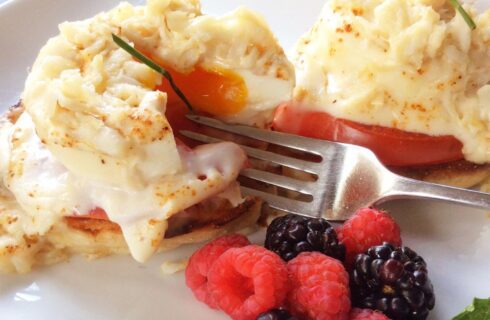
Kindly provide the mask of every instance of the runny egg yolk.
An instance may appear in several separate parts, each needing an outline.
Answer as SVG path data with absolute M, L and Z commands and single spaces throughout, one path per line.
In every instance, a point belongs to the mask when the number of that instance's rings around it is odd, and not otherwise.
M 195 109 L 215 116 L 226 116 L 235 114 L 241 111 L 245 106 L 247 101 L 248 93 L 247 87 L 243 78 L 237 73 L 233 71 L 219 68 L 207 69 L 201 67 L 197 67 L 191 72 L 186 74 L 180 73 L 170 68 L 165 68 L 172 76 L 177 85 Z M 180 103 L 180 99 L 175 93 L 166 79 L 162 79 L 162 83 L 157 89 L 168 93 L 168 104 Z

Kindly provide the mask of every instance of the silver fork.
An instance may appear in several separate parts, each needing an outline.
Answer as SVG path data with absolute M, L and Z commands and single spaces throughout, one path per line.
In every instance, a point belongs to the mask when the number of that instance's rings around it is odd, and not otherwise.
M 250 157 L 262 160 L 312 174 L 318 177 L 316 181 L 308 182 L 289 177 L 255 169 L 245 169 L 241 172 L 242 176 L 313 197 L 310 202 L 285 197 L 242 186 L 242 192 L 246 195 L 261 197 L 273 208 L 291 213 L 340 221 L 348 219 L 358 209 L 368 206 L 377 205 L 392 199 L 420 198 L 440 200 L 480 208 L 490 209 L 490 194 L 418 181 L 397 175 L 385 168 L 371 151 L 362 147 L 314 139 L 288 134 L 264 130 L 241 125 L 227 125 L 215 119 L 194 115 L 188 115 L 189 119 L 199 124 L 246 137 L 315 155 L 321 158 L 320 162 L 303 160 L 284 155 L 247 146 L 241 145 Z M 206 143 L 215 143 L 223 140 L 198 133 L 184 130 L 180 133 L 191 139 Z

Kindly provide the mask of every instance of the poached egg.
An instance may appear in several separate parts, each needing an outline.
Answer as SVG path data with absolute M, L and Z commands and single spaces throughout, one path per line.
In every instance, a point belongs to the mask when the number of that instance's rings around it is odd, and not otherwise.
M 318 20 L 308 33 L 301 38 L 294 51 L 293 59 L 296 69 L 297 82 L 293 98 L 308 109 L 326 112 L 336 117 L 370 125 L 375 125 L 436 136 L 452 135 L 462 142 L 465 159 L 475 163 L 490 163 L 490 49 L 490 11 L 477 15 L 475 9 L 467 8 L 477 24 L 476 30 L 471 30 L 460 15 L 455 13 L 446 0 L 331 0 L 326 3 Z
M 177 142 L 165 115 L 166 107 L 175 97 L 159 74 L 135 60 L 112 41 L 112 33 L 118 34 L 167 68 L 197 109 L 229 121 L 265 126 L 270 122 L 273 110 L 279 102 L 290 99 L 294 82 L 294 71 L 272 33 L 262 19 L 249 10 L 242 8 L 222 17 L 202 16 L 199 2 L 192 0 L 149 0 L 146 6 L 133 6 L 127 3 L 83 21 L 67 22 L 60 25 L 60 34 L 49 40 L 41 50 L 27 78 L 22 98 L 25 111 L 14 124 L 7 121 L 0 122 L 0 176 L 3 182 L 1 190 L 17 202 L 16 231 L 0 235 L 0 244 L 8 240 L 9 246 L 30 235 L 43 235 L 64 216 L 83 215 L 97 208 L 103 209 L 110 220 L 119 225 L 132 255 L 137 261 L 144 262 L 155 252 L 168 226 L 167 220 L 173 215 L 213 196 L 227 197 L 236 206 L 242 199 L 234 181 L 246 161 L 246 155 L 236 144 L 229 143 L 201 146 L 191 151 Z

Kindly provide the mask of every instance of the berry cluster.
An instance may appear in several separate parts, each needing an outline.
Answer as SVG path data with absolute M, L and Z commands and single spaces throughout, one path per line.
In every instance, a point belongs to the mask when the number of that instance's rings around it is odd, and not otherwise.
M 327 221 L 289 215 L 276 218 L 268 228 L 264 247 L 250 244 L 246 237 L 239 235 L 230 235 L 219 238 L 201 248 L 192 255 L 186 270 L 186 282 L 198 300 L 213 308 L 222 310 L 236 320 L 375 320 L 426 319 L 435 302 L 433 288 L 429 278 L 425 261 L 411 249 L 401 246 L 400 229 L 394 220 L 385 212 L 369 208 L 360 211 L 336 230 Z
M 363 253 L 371 247 L 378 245 L 384 242 L 388 242 L 396 246 L 400 246 L 402 244 L 399 225 L 385 212 L 368 208 L 359 210 L 352 218 L 348 220 L 337 230 L 339 239 L 347 248 L 346 264 L 349 266 L 354 260 L 357 254 Z
M 229 235 L 217 239 L 198 250 L 190 257 L 188 265 L 185 272 L 186 274 L 186 285 L 193 291 L 195 296 L 199 301 L 203 302 L 212 308 L 217 310 L 218 306 L 208 291 L 208 274 L 215 261 L 226 251 L 231 248 L 247 246 L 251 243 L 245 236 L 239 235 Z
M 352 298 L 357 306 L 380 310 L 394 320 L 426 319 L 435 302 L 433 287 L 429 278 L 425 261 L 408 247 L 394 247 L 386 241 L 383 245 L 371 247 L 366 254 L 358 254 L 351 273 Z
M 291 283 L 291 289 L 288 296 L 290 310 L 301 319 L 323 319 L 327 320 L 342 319 L 346 318 L 349 313 L 351 307 L 349 286 L 349 278 L 348 274 L 340 261 L 317 252 L 303 253 L 288 263 L 288 270 Z
M 284 303 L 289 287 L 287 269 L 285 263 L 275 254 L 259 246 L 251 245 L 246 247 L 229 249 L 218 258 L 210 270 L 208 278 L 208 290 L 221 310 L 238 320 L 254 319 L 263 311 L 279 307 Z
M 311 219 L 304 217 L 290 214 L 285 216 L 274 219 L 268 228 L 265 241 L 265 247 L 281 256 L 286 262 L 292 259 L 302 252 L 307 252 L 316 251 L 335 258 L 341 261 L 345 260 L 345 246 L 338 241 L 336 232 L 328 222 L 322 219 Z
M 193 291 L 196 298 L 212 308 L 223 310 L 235 319 L 254 319 L 262 312 L 282 306 L 286 298 L 289 283 L 286 264 L 275 254 L 259 246 L 253 245 L 242 235 L 228 235 L 217 239 L 201 248 L 192 255 L 186 270 L 186 284 Z

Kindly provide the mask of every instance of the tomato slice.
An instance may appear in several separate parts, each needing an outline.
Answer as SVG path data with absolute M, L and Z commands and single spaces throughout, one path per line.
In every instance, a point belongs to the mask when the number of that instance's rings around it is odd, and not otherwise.
M 347 120 L 336 118 L 324 112 L 314 111 L 306 111 L 291 104 L 287 103 L 279 106 L 276 110 L 273 122 L 273 129 L 279 131 L 315 138 L 364 146 L 372 150 L 385 165 L 392 166 L 416 166 L 438 164 L 463 159 L 462 148 L 462 143 L 452 136 L 432 136 L 424 134 L 413 133 L 386 127 L 366 125 Z

